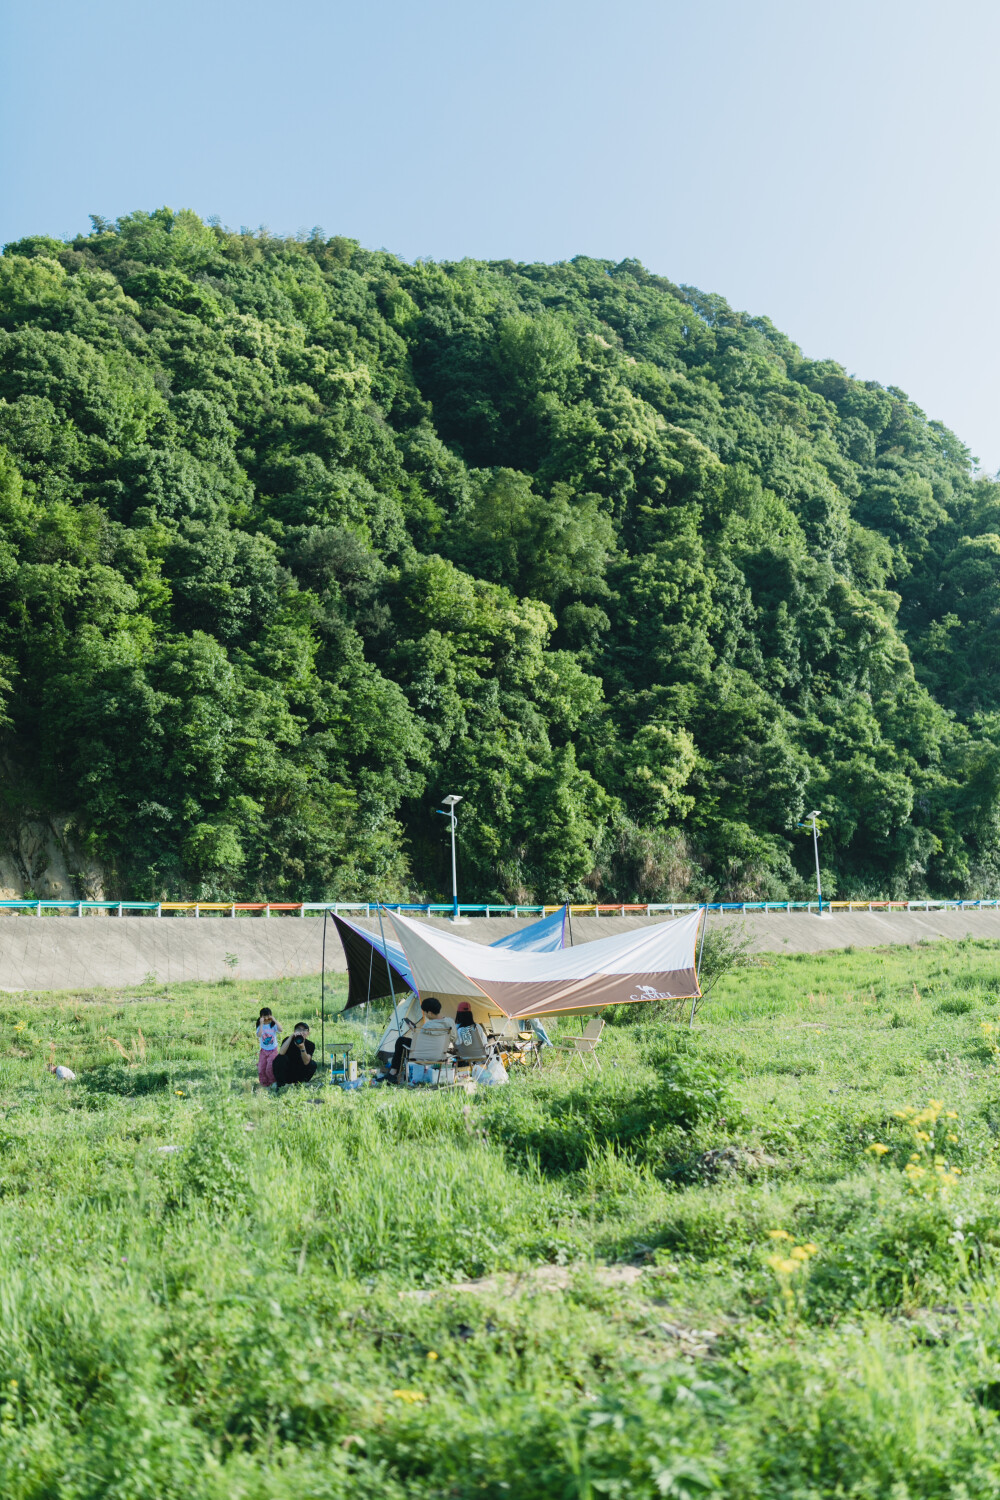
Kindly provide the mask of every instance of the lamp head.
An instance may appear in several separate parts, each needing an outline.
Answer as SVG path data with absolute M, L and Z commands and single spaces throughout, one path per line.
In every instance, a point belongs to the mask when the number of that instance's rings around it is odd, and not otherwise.
M 821 817 L 821 813 L 819 810 L 815 810 L 806 814 L 806 818 L 809 820 L 815 820 Z
M 442 799 L 444 805 L 452 808 L 463 799 L 463 797 L 455 794 L 450 794 Z

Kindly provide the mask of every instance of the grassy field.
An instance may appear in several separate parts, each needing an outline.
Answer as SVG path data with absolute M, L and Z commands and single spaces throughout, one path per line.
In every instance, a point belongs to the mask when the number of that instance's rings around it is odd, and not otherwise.
M 7 1500 L 274 1497 L 485 1497 L 496 1500 L 734 1497 L 976 1500 L 1000 1493 L 1000 1300 L 997 1281 L 1000 1112 L 1000 944 L 972 942 L 776 959 L 724 979 L 691 1032 L 641 1016 L 606 1030 L 599 1077 L 557 1061 L 477 1095 L 376 1089 L 349 1096 L 329 1087 L 257 1093 L 251 1021 L 268 1001 L 286 1027 L 316 1014 L 316 982 L 240 983 L 2 998 L 0 1066 L 0 1492 Z M 52 1042 L 79 1081 L 61 1084 L 44 1070 Z M 337 1022 L 326 1035 L 366 1042 L 360 1024 Z

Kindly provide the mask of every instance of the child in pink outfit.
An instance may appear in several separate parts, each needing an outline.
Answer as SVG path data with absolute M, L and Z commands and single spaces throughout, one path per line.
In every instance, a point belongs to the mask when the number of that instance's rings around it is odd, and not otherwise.
M 278 1039 L 281 1034 L 282 1028 L 275 1020 L 270 1009 L 265 1006 L 260 1012 L 256 1028 L 256 1034 L 259 1045 L 258 1068 L 258 1077 L 262 1086 L 269 1087 L 274 1083 L 273 1070 L 274 1059 L 278 1051 Z

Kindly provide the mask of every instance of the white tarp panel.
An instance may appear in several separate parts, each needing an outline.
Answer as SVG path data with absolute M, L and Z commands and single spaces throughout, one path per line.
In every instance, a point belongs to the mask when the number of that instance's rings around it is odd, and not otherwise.
M 698 994 L 695 953 L 701 911 L 688 916 L 555 952 L 522 953 L 477 945 L 399 915 L 389 914 L 422 996 L 436 995 L 443 1000 L 462 998 L 514 1018 L 593 1008 L 619 1003 L 641 1003 L 654 1000 L 689 998 Z

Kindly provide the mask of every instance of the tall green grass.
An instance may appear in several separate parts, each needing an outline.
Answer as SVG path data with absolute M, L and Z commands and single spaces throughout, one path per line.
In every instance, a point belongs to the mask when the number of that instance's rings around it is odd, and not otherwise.
M 772 960 L 723 980 L 691 1032 L 662 1023 L 609 1026 L 600 1045 L 601 1075 L 556 1060 L 475 1095 L 375 1089 L 347 1095 L 323 1085 L 273 1095 L 257 1090 L 252 1020 L 265 1000 L 286 1024 L 316 1016 L 314 983 L 151 986 L 125 992 L 3 997 L 0 1014 L 0 1492 L 12 1500 L 203 1497 L 488 1497 L 495 1499 L 722 1496 L 791 1500 L 995 1496 L 1000 1490 L 1000 1302 L 997 1296 L 1000 1069 L 985 1026 L 1000 1020 L 1000 949 L 968 943 Z M 915 1141 L 901 1111 L 941 1100 L 940 1134 L 954 1178 L 943 1190 L 905 1176 Z M 327 1034 L 371 1053 L 380 1018 L 328 1020 Z M 79 1081 L 62 1085 L 44 1070 L 52 1042 Z M 794 1275 L 776 1271 L 791 1244 L 817 1247 Z

